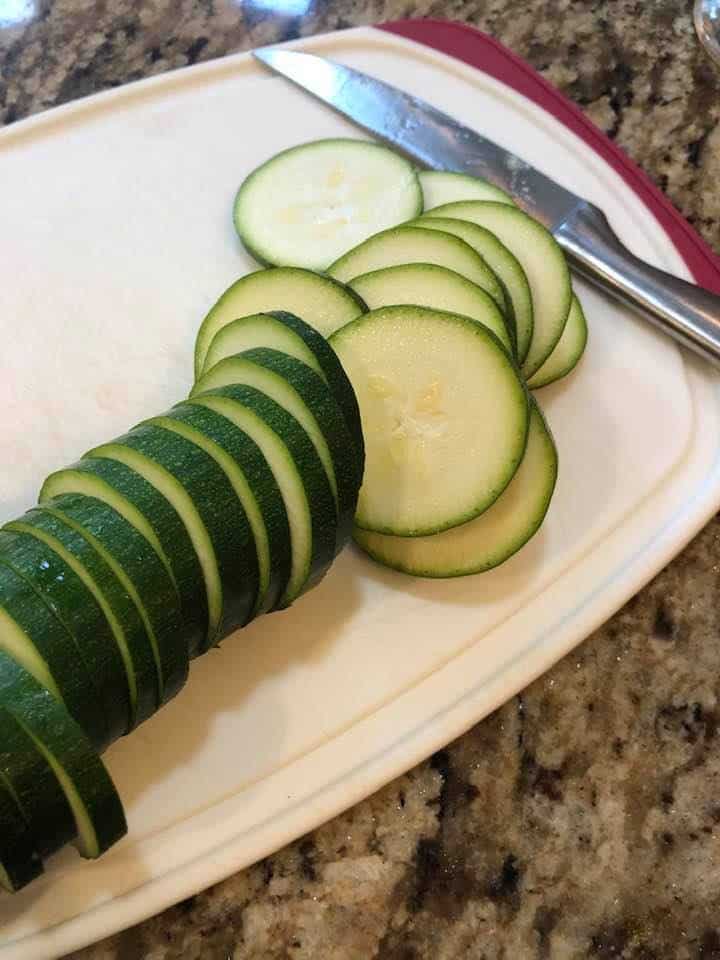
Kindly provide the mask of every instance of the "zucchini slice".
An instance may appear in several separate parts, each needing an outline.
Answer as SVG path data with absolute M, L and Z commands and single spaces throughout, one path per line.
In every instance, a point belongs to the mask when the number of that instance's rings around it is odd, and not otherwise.
M 522 373 L 529 379 L 547 359 L 559 340 L 567 320 L 572 294 L 569 269 L 562 249 L 553 236 L 546 228 L 521 210 L 503 203 L 480 201 L 447 204 L 432 211 L 432 217 L 441 216 L 470 221 L 488 229 L 513 253 L 522 266 L 530 287 L 533 306 L 533 331 L 529 349 L 522 363 Z
M 577 365 L 585 350 L 588 334 L 587 323 L 583 309 L 577 297 L 573 295 L 571 306 L 566 325 L 562 335 L 553 351 L 544 363 L 528 381 L 528 386 L 532 389 L 537 389 L 550 384 L 568 375 Z
M 514 353 L 513 346 L 504 317 L 496 303 L 485 290 L 454 271 L 431 264 L 414 263 L 386 268 L 356 277 L 352 282 L 352 286 L 363 298 L 371 310 L 386 306 L 401 305 L 414 305 L 466 315 L 483 324 L 494 333 L 509 353 Z
M 208 631 L 207 599 L 202 572 L 197 555 L 182 520 L 173 506 L 160 492 L 139 474 L 121 462 L 104 459 L 86 458 L 74 464 L 69 470 L 58 472 L 46 481 L 44 489 L 48 495 L 72 491 L 94 496 L 116 509 L 144 535 L 154 547 L 163 562 L 179 592 L 184 629 L 188 642 L 190 656 L 195 656 L 205 641 Z
M 107 619 L 91 590 L 70 564 L 43 542 L 5 529 L 0 531 L 0 562 L 5 563 L 28 582 L 73 636 L 78 654 L 102 703 L 107 723 L 107 743 L 112 742 L 126 733 L 130 723 L 130 711 L 124 663 Z
M 451 269 L 482 287 L 492 275 L 489 267 L 471 246 L 456 236 L 438 231 L 431 231 L 414 226 L 402 226 L 376 234 L 338 259 L 328 270 L 331 276 L 348 284 L 357 276 L 388 267 L 411 263 L 428 263 Z
M 284 311 L 272 311 L 240 318 L 220 330 L 211 343 L 202 373 L 206 372 L 222 359 L 256 347 L 266 347 L 284 352 L 307 364 L 325 379 L 341 408 L 356 447 L 360 479 L 364 462 L 364 447 L 358 403 L 353 389 L 334 351 L 323 336 L 310 325 L 295 315 Z
M 8 524 L 5 529 L 38 540 L 62 558 L 84 582 L 103 611 L 111 627 L 114 639 L 124 663 L 127 691 L 118 686 L 118 698 L 127 695 L 129 706 L 129 731 L 153 714 L 157 707 L 156 672 L 149 639 L 138 610 L 111 568 L 85 538 L 61 519 L 45 510 L 36 508 L 28 512 L 18 520 Z
M 419 172 L 418 177 L 422 190 L 425 210 L 429 210 L 440 205 L 452 202 L 477 200 L 492 201 L 515 205 L 514 201 L 510 195 L 487 180 L 458 172 L 428 170 Z
M 338 508 L 336 553 L 340 552 L 351 538 L 358 491 L 358 465 L 355 458 L 356 451 L 341 412 L 330 389 L 318 374 L 302 362 L 286 354 L 265 348 L 255 348 L 242 354 L 225 359 L 201 378 L 194 388 L 193 395 L 232 384 L 243 384 L 255 388 L 271 398 L 296 418 L 312 442 L 324 468 Z
M 171 502 L 182 518 L 200 561 L 207 591 L 210 629 L 202 652 L 249 621 L 256 603 L 259 579 L 256 547 L 248 520 L 225 473 L 205 451 L 178 434 L 155 426 L 141 425 L 119 439 L 90 451 L 87 456 L 121 461 L 139 473 Z
M 28 582 L 5 563 L 0 562 L 0 650 L 12 657 L 64 705 L 86 733 L 92 742 L 102 749 L 109 744 L 108 725 L 102 702 L 73 636 Z
M 225 291 L 210 310 L 203 321 L 197 336 L 195 348 L 195 378 L 199 377 L 205 364 L 205 357 L 213 338 L 224 326 L 238 318 L 265 311 L 286 310 L 298 314 L 321 334 L 326 337 L 365 311 L 365 306 L 355 293 L 337 281 L 305 269 L 293 267 L 279 267 L 254 272 L 239 279 Z
M 255 440 L 270 465 L 283 497 L 289 522 L 292 554 L 291 575 L 280 606 L 287 606 L 321 580 L 329 568 L 335 554 L 337 515 L 335 503 L 326 473 L 311 441 L 297 420 L 272 399 L 254 388 L 242 385 L 232 385 L 212 390 L 194 397 L 190 402 L 205 406 L 226 417 Z
M 188 674 L 189 660 L 188 643 L 180 613 L 180 602 L 177 589 L 152 545 L 122 515 L 102 501 L 82 494 L 66 493 L 40 503 L 50 512 L 58 515 L 89 542 L 111 568 L 137 607 L 149 638 L 155 665 L 158 707 L 172 699 L 184 685 Z
M 415 170 L 406 159 L 378 143 L 349 139 L 324 139 L 290 148 L 276 155 L 252 172 L 241 185 L 234 203 L 234 222 L 238 233 L 249 252 L 263 263 L 306 267 L 322 271 L 343 252 L 375 233 L 418 215 L 422 208 L 422 193 Z
M 384 565 L 414 576 L 438 578 L 463 576 L 488 570 L 504 562 L 530 540 L 540 527 L 549 507 L 557 477 L 557 452 L 549 429 L 536 402 L 532 401 L 527 447 L 521 465 L 505 491 L 486 512 L 465 524 L 429 537 L 396 537 L 356 530 L 355 539 L 359 546 L 373 558 Z
M 75 822 L 76 844 L 81 855 L 87 858 L 97 858 L 128 831 L 120 799 L 104 765 L 79 726 L 60 702 L 11 657 L 0 652 L 0 695 L 4 708 L 17 721 L 54 773 L 70 808 Z M 29 824 L 31 835 L 35 834 L 36 824 L 35 820 Z
M 451 233 L 461 238 L 475 249 L 490 267 L 502 286 L 509 329 L 514 341 L 519 361 L 523 361 L 529 348 L 533 329 L 533 306 L 529 283 L 522 267 L 518 260 L 494 234 L 475 223 L 453 218 L 436 215 L 434 211 L 430 211 L 413 223 L 417 227 Z
M 436 533 L 472 519 L 491 506 L 510 481 L 523 457 L 528 430 L 528 395 L 510 356 L 491 332 L 470 318 L 420 307 L 396 306 L 374 310 L 336 333 L 331 340 L 358 395 L 367 447 L 367 464 L 355 522 L 364 529 L 404 536 L 418 536 Z
M 11 791 L 0 775 L 0 886 L 8 892 L 13 893 L 25 886 L 43 873 L 43 867 L 28 826 L 21 814 Z M 2 735 L 1 728 L 4 724 L 7 714 L 0 710 L 0 751 Z

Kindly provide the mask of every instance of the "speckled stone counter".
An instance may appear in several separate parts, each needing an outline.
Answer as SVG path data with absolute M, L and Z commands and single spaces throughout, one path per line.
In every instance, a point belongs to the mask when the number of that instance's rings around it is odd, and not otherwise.
M 720 523 L 716 519 L 660 576 L 556 668 L 455 743 L 346 814 L 246 871 L 122 934 L 74 955 L 77 960 L 310 960 L 479 960 L 608 957 L 641 960 L 720 959 L 720 565 Z M 0 121 L 8 123 L 55 104 L 135 79 L 257 45 L 306 34 L 407 16 L 441 16 L 469 22 L 501 39 L 570 96 L 639 162 L 704 236 L 720 251 L 720 77 L 701 53 L 692 30 L 688 0 L 565 0 L 410 2 L 371 0 L 367 3 L 266 0 L 259 4 L 220 0 L 55 0 L 0 0 Z

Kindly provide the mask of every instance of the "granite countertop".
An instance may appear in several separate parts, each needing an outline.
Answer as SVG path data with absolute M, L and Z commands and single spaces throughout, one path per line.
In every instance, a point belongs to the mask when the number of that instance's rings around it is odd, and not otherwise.
M 226 960 L 372 960 L 478 960 L 609 957 L 649 960 L 720 959 L 720 645 L 720 524 L 716 518 L 665 571 L 556 668 L 452 745 L 339 818 L 257 865 L 132 929 L 74 955 L 77 960 Z M 10 123 L 36 111 L 124 82 L 246 48 L 309 33 L 410 16 L 441 16 L 466 21 L 496 36 L 567 93 L 647 171 L 708 241 L 720 251 L 720 76 L 700 52 L 691 26 L 689 0 L 447 0 L 372 0 L 363 8 L 346 0 L 261 0 L 255 3 L 226 0 L 147 0 L 0 0 L 0 122 Z

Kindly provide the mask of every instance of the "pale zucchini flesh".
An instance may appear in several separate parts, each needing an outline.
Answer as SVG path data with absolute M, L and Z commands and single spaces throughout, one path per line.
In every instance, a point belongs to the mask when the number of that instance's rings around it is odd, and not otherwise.
M 550 384 L 568 375 L 577 365 L 585 350 L 588 334 L 586 318 L 581 304 L 577 297 L 573 295 L 572 303 L 565 328 L 561 337 L 553 351 L 545 362 L 528 381 L 528 386 L 532 389 L 537 389 Z
M 365 479 L 359 497 L 356 524 L 364 529 L 404 536 L 418 536 L 435 533 L 471 519 L 490 507 L 510 481 L 523 457 L 528 427 L 528 396 L 512 360 L 493 334 L 470 318 L 424 308 L 395 306 L 373 311 L 339 331 L 331 340 L 357 392 L 367 446 Z
M 427 212 L 433 208 L 450 202 L 475 200 L 494 201 L 514 205 L 516 204 L 509 194 L 485 179 L 461 173 L 449 171 L 430 171 L 421 171 L 418 175 L 423 194 L 424 208 Z

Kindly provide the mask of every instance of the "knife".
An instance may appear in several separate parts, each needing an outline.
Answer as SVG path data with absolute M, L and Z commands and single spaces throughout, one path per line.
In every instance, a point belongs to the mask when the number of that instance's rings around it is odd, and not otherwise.
M 528 163 L 420 99 L 364 73 L 316 55 L 275 48 L 264 48 L 253 52 L 258 60 L 427 168 L 461 172 L 485 178 L 513 195 L 525 211 L 545 225 L 564 249 L 573 268 L 582 276 L 640 313 L 681 344 L 720 367 L 720 296 L 653 267 L 630 252 L 619 240 L 601 209 L 556 183 Z

